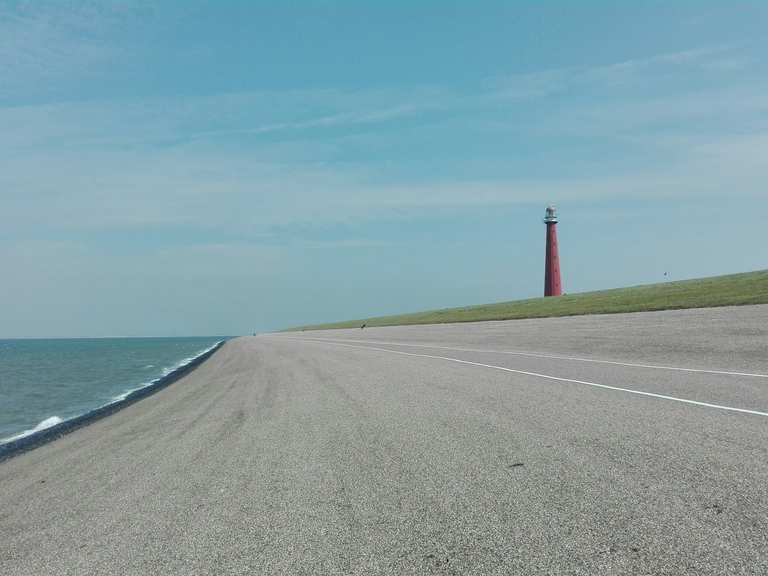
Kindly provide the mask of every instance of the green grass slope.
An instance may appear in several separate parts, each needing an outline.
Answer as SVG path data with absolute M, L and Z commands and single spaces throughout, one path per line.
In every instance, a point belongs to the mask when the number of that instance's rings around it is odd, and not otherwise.
M 554 298 L 539 298 L 389 316 L 377 317 L 300 327 L 291 330 L 310 330 L 359 327 L 364 323 L 369 327 L 378 326 L 445 323 L 549 317 L 591 314 L 605 314 L 645 311 L 743 305 L 768 303 L 768 270 L 698 279 L 575 294 Z

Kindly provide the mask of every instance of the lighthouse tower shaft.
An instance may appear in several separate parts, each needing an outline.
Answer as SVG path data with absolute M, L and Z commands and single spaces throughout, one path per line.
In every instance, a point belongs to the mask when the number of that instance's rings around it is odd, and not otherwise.
M 551 206 L 546 209 L 546 215 L 544 221 L 547 227 L 546 242 L 545 277 L 544 296 L 560 296 L 562 292 L 560 268 L 557 233 L 557 223 L 558 221 L 555 208 Z

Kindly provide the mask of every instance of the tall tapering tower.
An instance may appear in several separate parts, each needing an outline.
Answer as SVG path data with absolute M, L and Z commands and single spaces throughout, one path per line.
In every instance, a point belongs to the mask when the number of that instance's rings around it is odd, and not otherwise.
M 560 268 L 558 249 L 557 230 L 557 224 L 558 220 L 556 208 L 551 205 L 546 208 L 544 221 L 547 227 L 546 246 L 545 281 L 544 296 L 558 296 L 562 295 Z

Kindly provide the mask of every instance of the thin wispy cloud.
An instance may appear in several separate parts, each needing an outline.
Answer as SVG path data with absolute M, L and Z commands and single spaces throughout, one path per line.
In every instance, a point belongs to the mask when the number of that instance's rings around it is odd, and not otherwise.
M 38 106 L 0 110 L 0 120 L 14 128 L 0 136 L 0 146 L 7 151 L 0 182 L 19 199 L 15 210 L 5 211 L 6 227 L 24 220 L 23 205 L 29 214 L 38 212 L 38 198 L 46 198 L 56 227 L 206 222 L 212 212 L 230 227 L 241 218 L 224 205 L 244 208 L 251 226 L 311 220 L 334 221 L 375 216 L 379 211 L 444 206 L 508 204 L 552 197 L 571 200 L 608 197 L 688 195 L 715 189 L 739 178 L 741 195 L 761 194 L 765 174 L 756 162 L 746 171 L 742 159 L 763 152 L 762 132 L 717 135 L 723 147 L 741 154 L 723 154 L 717 167 L 710 163 L 711 134 L 702 133 L 702 127 L 717 121 L 724 112 L 732 111 L 731 124 L 754 122 L 753 128 L 768 129 L 760 120 L 768 104 L 768 91 L 760 83 L 725 91 L 717 85 L 691 94 L 674 92 L 638 101 L 632 94 L 598 106 L 582 99 L 581 88 L 591 93 L 614 89 L 616 75 L 652 77 L 654 66 L 699 67 L 709 58 L 722 56 L 724 49 L 688 51 L 577 71 L 571 69 L 545 72 L 546 82 L 528 76 L 508 81 L 535 103 L 545 94 L 570 91 L 570 98 L 537 117 L 499 122 L 507 111 L 518 115 L 527 105 L 519 98 L 494 110 L 492 125 L 535 138 L 544 133 L 551 139 L 576 134 L 593 137 L 598 147 L 629 138 L 640 155 L 663 149 L 665 161 L 646 163 L 617 172 L 601 167 L 598 173 L 530 178 L 527 174 L 506 173 L 501 165 L 491 178 L 468 177 L 452 166 L 429 181 L 398 183 L 398 175 L 387 176 L 386 158 L 347 163 L 338 152 L 350 130 L 368 147 L 390 138 L 377 129 L 393 121 L 425 135 L 462 115 L 470 124 L 474 116 L 489 121 L 484 108 L 489 98 L 508 95 L 508 86 L 459 94 L 455 91 L 428 89 L 420 99 L 410 91 L 382 96 L 380 92 L 347 94 L 328 91 L 286 94 L 296 105 L 282 114 L 304 114 L 302 103 L 331 109 L 337 101 L 349 109 L 311 118 L 249 127 L 203 130 L 199 127 L 219 120 L 223 102 L 241 106 L 227 109 L 230 118 L 270 114 L 258 106 L 280 98 L 279 93 L 210 96 L 189 100 L 177 111 L 163 101 L 132 104 L 102 102 Z M 256 140 L 244 149 L 238 146 L 212 149 L 208 146 L 231 137 L 257 137 L 288 136 L 280 155 L 269 152 L 274 142 Z M 175 144 L 168 149 L 140 148 L 142 143 L 160 142 L 173 137 Z M 573 164 L 574 160 L 553 151 L 553 158 Z M 317 140 L 316 130 L 336 129 Z M 48 170 L 36 173 L 33 165 L 43 162 Z M 108 215 L 100 207 L 107 204 L 115 208 Z M 26 155 L 36 145 L 37 158 Z M 378 183 L 383 173 L 390 184 Z M 268 209 L 253 214 L 257 205 Z
M 415 258 L 449 267 L 438 247 L 449 244 L 492 254 L 503 252 L 499 237 L 488 238 L 479 218 L 533 211 L 526 224 L 509 223 L 510 244 L 531 242 L 543 203 L 558 202 L 574 213 L 587 205 L 619 215 L 646 205 L 665 211 L 672 205 L 764 201 L 768 171 L 768 78 L 761 37 L 724 36 L 718 21 L 705 32 L 606 50 L 594 37 L 605 30 L 597 27 L 582 37 L 583 46 L 531 47 L 518 42 L 526 28 L 498 35 L 494 51 L 479 37 L 459 49 L 452 34 L 422 63 L 404 41 L 373 46 L 357 35 L 358 50 L 351 50 L 347 40 L 313 33 L 323 19 L 291 20 L 295 34 L 273 32 L 284 10 L 244 5 L 235 10 L 202 1 L 177 5 L 134 2 L 10 3 L 0 1 L 0 212 L 1 264 L 18 277 L 35 277 L 42 285 L 66 276 L 72 298 L 87 270 L 107 270 L 135 288 L 152 275 L 169 285 L 197 261 L 196 281 L 224 275 L 251 280 L 277 298 L 319 262 L 334 270 L 366 265 L 365 255 L 376 254 L 391 275 L 407 261 L 420 274 Z M 582 274 L 579 287 L 599 286 L 600 276 Z M 720 225 L 720 211 L 704 221 L 713 229 Z M 459 291 L 440 303 L 459 303 Z M 626 272 L 626 282 L 643 280 Z M 253 262 L 254 272 L 237 262 Z M 333 281 L 319 272 L 320 283 Z
M 188 137 L 189 141 L 222 136 L 258 135 L 326 128 L 375 124 L 390 121 L 394 119 L 405 117 L 417 111 L 417 107 L 406 105 L 401 105 L 386 109 L 348 113 L 341 113 L 319 117 L 304 121 L 277 123 L 254 127 L 248 127 L 205 131 L 192 134 Z
M 18 104 L 28 100 L 39 101 L 54 98 L 72 98 L 72 87 L 84 81 L 93 81 L 114 66 L 124 65 L 131 51 L 139 48 L 140 44 L 127 41 L 124 34 L 126 29 L 140 25 L 141 19 L 151 12 L 150 6 L 136 3 L 111 1 L 63 2 L 37 0 L 33 2 L 0 2 L 0 77 L 4 78 L 0 86 L 0 103 Z

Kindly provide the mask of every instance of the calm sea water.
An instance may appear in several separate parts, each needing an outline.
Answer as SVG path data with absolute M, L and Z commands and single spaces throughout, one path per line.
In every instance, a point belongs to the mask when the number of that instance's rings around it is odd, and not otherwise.
M 126 393 L 151 383 L 194 358 L 222 339 L 214 337 L 194 338 L 125 338 L 103 339 L 29 340 L 0 340 L 0 442 L 24 433 L 28 433 L 85 413 L 123 397 Z

